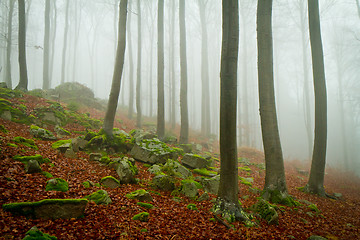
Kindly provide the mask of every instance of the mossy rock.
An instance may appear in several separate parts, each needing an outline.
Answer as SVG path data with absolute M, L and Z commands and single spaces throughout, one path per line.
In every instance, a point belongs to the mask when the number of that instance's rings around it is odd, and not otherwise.
M 47 107 L 43 107 L 35 108 L 33 112 L 33 115 L 35 115 L 41 123 L 40 125 L 45 124 L 53 125 L 62 126 L 66 125 L 68 123 L 68 119 L 69 117 L 60 103 L 56 102 L 51 102 L 50 101 L 51 105 Z
M 0 117 L 6 119 L 6 120 L 10 120 L 19 123 L 30 124 L 32 120 L 28 117 L 25 111 L 21 109 L 21 107 L 16 105 L 5 99 L 1 98 L 0 99 Z
M 63 179 L 59 178 L 54 178 L 49 180 L 48 179 L 45 190 L 48 191 L 59 191 L 64 192 L 68 191 L 69 187 L 67 182 Z
M 4 133 L 8 133 L 8 130 L 3 126 L 5 125 L 0 125 L 0 131 Z
M 315 204 L 312 204 L 308 205 L 308 208 L 312 211 L 318 213 L 320 213 L 321 212 Z
M 193 170 L 193 174 L 194 173 L 204 176 L 209 177 L 213 177 L 217 175 L 218 175 L 218 173 L 214 171 L 209 170 L 205 168 L 200 168 L 202 169 L 197 168 Z
M 14 142 L 33 149 L 35 150 L 38 150 L 38 148 L 35 143 L 33 139 L 27 139 L 23 137 L 19 136 L 17 137 L 15 137 L 11 140 Z
M 13 159 L 17 161 L 19 161 L 25 164 L 27 164 L 30 160 L 34 160 L 38 161 L 38 162 L 40 165 L 44 163 L 50 163 L 51 161 L 47 158 L 43 158 L 43 156 L 39 154 L 35 154 L 37 155 L 29 156 L 21 156 L 17 155 L 13 156 Z
M 137 202 L 137 206 L 138 205 L 147 209 L 151 209 L 155 206 L 151 205 L 153 204 L 141 202 Z
M 19 215 L 28 217 L 32 218 L 53 219 L 57 219 L 61 218 L 66 219 L 83 217 L 84 211 L 87 204 L 88 200 L 84 199 L 46 199 L 38 202 L 22 202 L 6 204 L 2 205 L 2 208 L 6 211 L 8 211 L 15 215 Z
M 107 192 L 108 191 L 102 190 L 98 190 L 98 191 L 91 194 L 85 197 L 87 199 L 95 202 L 97 205 L 102 204 L 106 205 L 112 203 L 112 201 Z
M 164 166 L 160 169 L 168 175 L 178 177 L 184 179 L 186 179 L 192 176 L 192 174 L 187 168 L 182 165 L 176 160 L 168 159 Z
M 149 218 L 149 213 L 147 212 L 144 212 L 137 214 L 135 216 L 134 215 L 132 219 L 134 220 L 138 220 L 142 222 L 147 222 Z
M 278 221 L 279 217 L 275 208 L 274 205 L 271 204 L 265 200 L 264 199 L 260 199 L 258 202 L 250 207 L 251 210 L 259 214 L 261 217 L 262 218 L 268 222 L 268 224 L 278 224 Z
M 197 206 L 194 204 L 188 204 L 186 208 L 190 210 L 198 210 Z
M 286 192 L 280 192 L 279 190 L 275 190 L 265 189 L 262 194 L 262 197 L 272 203 L 285 205 L 290 207 L 299 206 L 301 205 L 298 201 L 294 200 L 293 197 Z
M 152 179 L 152 185 L 154 188 L 166 191 L 173 191 L 175 188 L 175 178 L 171 176 L 160 174 L 156 176 Z
M 47 141 L 52 141 L 57 139 L 55 135 L 47 129 L 41 128 L 35 125 L 31 125 L 30 128 L 30 132 L 34 137 Z
M 43 175 L 47 178 L 53 178 L 53 175 L 51 173 L 44 171 L 41 172 L 42 174 Z
M 37 227 L 33 227 L 28 231 L 26 233 L 25 239 L 24 237 L 23 240 L 57 240 L 57 237 L 49 235 L 49 234 L 44 233 L 40 231 L 39 231 Z
M 107 176 L 103 178 L 100 181 L 101 184 L 105 186 L 113 189 L 119 187 L 120 185 L 120 181 L 115 178 L 111 176 Z
M 151 201 L 153 200 L 152 197 L 149 192 L 143 189 L 139 189 L 135 191 L 130 193 L 126 194 L 126 197 L 130 199 L 136 199 L 140 201 Z
M 126 134 L 113 134 L 112 136 L 108 136 L 104 131 L 102 128 L 98 133 L 95 133 L 91 132 L 87 133 L 84 139 L 88 141 L 86 148 L 90 150 L 104 150 L 108 152 L 126 153 L 127 152 L 132 148 L 133 144 L 133 139 Z
M 23 92 L 18 90 L 14 90 L 7 88 L 0 88 L 0 98 L 10 99 L 15 98 L 19 98 L 23 97 Z
M 53 143 L 52 146 L 53 149 L 57 149 L 65 144 L 73 142 L 72 141 L 71 139 L 67 139 L 65 140 L 60 140 Z

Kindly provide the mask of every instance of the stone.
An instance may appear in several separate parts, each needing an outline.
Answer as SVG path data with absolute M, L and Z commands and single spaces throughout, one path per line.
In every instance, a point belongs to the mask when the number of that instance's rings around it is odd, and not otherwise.
M 69 187 L 68 188 L 68 184 L 64 179 L 58 178 L 54 178 L 47 181 L 45 190 L 48 191 L 59 191 L 64 192 L 68 191 Z
M 93 201 L 98 205 L 102 204 L 105 205 L 112 203 L 112 201 L 110 197 L 109 196 L 108 192 L 104 190 L 100 190 L 98 191 L 93 193 L 85 197 L 87 199 L 91 201 Z
M 157 154 L 150 150 L 143 148 L 136 144 L 135 144 L 130 153 L 131 156 L 137 160 L 140 161 L 151 164 L 163 164 L 168 160 L 166 159 L 170 159 L 174 158 L 174 154 L 172 153 L 164 152 L 166 153 Z
M 191 144 L 180 144 L 180 148 L 182 148 L 183 149 L 185 153 L 191 153 L 193 148 L 193 145 Z
M 152 165 L 148 170 L 148 172 L 152 173 L 150 174 L 154 174 L 156 175 L 162 172 L 161 166 L 156 164 Z
M 52 124 L 57 125 L 61 124 L 62 120 L 56 117 L 54 112 L 46 111 L 48 112 L 44 112 L 42 118 L 43 121 L 50 122 Z
M 174 175 L 183 179 L 189 178 L 192 174 L 189 170 L 178 162 L 179 161 L 169 159 L 166 163 L 162 169 L 165 172 L 170 175 Z
M 42 232 L 38 230 L 39 229 L 35 226 L 30 229 L 30 230 L 26 232 L 25 236 L 26 237 L 22 239 L 25 240 L 32 240 L 36 239 L 49 240 L 57 240 L 57 238 L 48 234 Z
M 67 149 L 64 155 L 65 157 L 70 158 L 76 158 L 77 156 L 75 152 L 74 153 L 73 149 L 69 148 L 70 149 Z
M 210 193 L 213 194 L 217 195 L 218 193 L 219 186 L 220 180 L 220 176 L 218 175 L 211 178 L 205 178 L 201 179 L 200 183 L 201 183 L 205 191 Z
M 136 199 L 140 201 L 152 201 L 153 199 L 149 192 L 143 189 L 139 189 L 135 191 L 127 194 L 126 193 L 126 197 L 130 199 Z
M 198 168 L 204 168 L 208 167 L 209 163 L 206 159 L 198 155 L 194 154 L 185 154 L 182 160 L 182 164 L 185 166 L 193 169 Z
M 343 195 L 340 193 L 334 193 L 334 196 L 337 198 L 341 198 Z
M 12 115 L 10 111 L 3 111 L 5 112 L 1 113 L 0 118 L 1 118 L 5 120 L 11 121 L 12 119 Z
M 26 165 L 26 173 L 28 173 L 28 174 L 41 172 L 42 170 L 37 160 L 29 160 L 27 164 Z
M 180 193 L 184 195 L 189 198 L 194 199 L 198 194 L 198 189 L 194 181 L 185 181 L 187 180 L 183 181 L 182 182 L 180 189 Z
M 59 152 L 64 153 L 69 149 L 71 148 L 71 143 L 66 143 L 62 145 L 57 148 Z
M 120 182 L 118 180 L 111 176 L 109 176 L 102 178 L 100 181 L 100 183 L 107 187 L 111 188 L 112 189 L 116 188 L 120 186 Z
M 80 151 L 85 149 L 88 142 L 89 141 L 87 141 L 82 138 L 78 137 L 79 138 L 72 139 L 71 146 L 72 144 L 72 149 L 76 152 Z
M 84 211 L 86 206 L 88 202 L 86 199 L 47 199 L 37 202 L 25 202 L 5 204 L 2 206 L 5 211 L 9 211 L 15 215 L 20 215 L 29 217 L 33 218 L 50 219 L 58 219 L 60 218 L 65 219 L 78 218 L 84 216 Z
M 135 167 L 136 166 L 132 165 L 132 162 L 126 159 L 122 159 L 124 160 L 119 161 L 117 166 L 116 171 L 118 175 L 120 183 L 123 184 L 134 183 L 136 182 L 135 177 L 136 173 L 134 169 L 131 169 Z
M 58 126 L 55 126 L 54 130 L 58 137 L 60 137 L 60 138 L 65 136 L 69 136 L 70 134 L 70 132 Z
M 268 224 L 278 224 L 279 217 L 276 210 L 275 210 L 273 206 L 263 199 L 260 199 L 258 202 L 250 207 L 251 210 L 258 213 L 261 217 L 262 218 L 268 222 Z
M 89 161 L 100 161 L 100 160 L 102 156 L 102 154 L 100 153 L 90 153 L 89 157 Z
M 209 200 L 210 197 L 208 193 L 206 192 L 204 193 L 196 200 L 200 202 L 203 201 Z
M 166 191 L 173 191 L 175 188 L 175 179 L 172 177 L 167 175 L 163 175 L 162 174 L 155 176 L 152 180 L 152 184 L 155 188 Z
M 44 129 L 34 125 L 31 125 L 30 129 L 30 133 L 35 137 L 46 141 L 52 141 L 57 139 L 53 133 L 48 130 Z
M 0 88 L 8 88 L 8 86 L 7 86 L 6 82 L 0 82 Z

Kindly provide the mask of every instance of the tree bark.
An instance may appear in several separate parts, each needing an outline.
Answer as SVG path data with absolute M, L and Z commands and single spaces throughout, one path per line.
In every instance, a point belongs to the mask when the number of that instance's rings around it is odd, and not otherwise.
M 137 0 L 137 7 L 138 13 L 137 17 L 138 21 L 138 43 L 137 62 L 137 73 L 136 92 L 136 99 L 137 119 L 137 127 L 140 128 L 141 128 L 142 124 L 141 119 L 142 119 L 141 100 L 141 56 L 142 58 L 141 51 L 141 40 L 142 42 L 141 35 L 141 11 L 140 0 Z
M 69 22 L 68 24 L 69 6 L 69 1 L 71 0 L 66 0 L 66 5 L 65 22 L 64 35 L 64 39 L 62 55 L 62 61 L 61 78 L 61 83 L 62 85 L 65 81 L 65 70 L 66 58 L 67 42 L 68 36 L 67 38 L 68 28 Z
M 170 35 L 169 40 L 170 38 L 170 54 L 169 67 L 170 75 L 169 73 L 171 89 L 170 92 L 171 99 L 170 110 L 170 120 L 171 128 L 173 129 L 175 128 L 176 120 L 175 102 L 176 96 L 175 66 L 175 25 L 176 5 L 176 1 L 171 1 L 171 18 L 170 22 L 171 26 L 169 31 Z
M 186 44 L 186 37 L 185 14 L 185 0 L 180 0 L 179 4 L 179 15 L 180 37 L 180 57 L 181 75 L 180 98 L 181 121 L 180 138 L 179 142 L 185 144 L 183 143 L 188 143 L 189 127 L 188 112 L 187 89 L 187 67 Z
M 19 16 L 19 32 L 18 36 L 19 52 L 19 63 L 20 79 L 19 83 L 16 88 L 17 89 L 23 90 L 27 91 L 28 87 L 28 75 L 27 71 L 26 54 L 26 32 L 25 11 L 25 1 L 23 0 L 18 0 Z
M 45 5 L 45 14 L 44 18 L 45 24 L 44 43 L 43 56 L 43 89 L 49 89 L 50 85 L 49 66 L 49 57 L 50 45 L 49 47 L 50 41 L 50 0 L 46 0 Z
M 257 31 L 258 53 L 258 73 L 259 99 L 261 123 L 264 150 L 265 154 L 266 169 L 265 184 L 264 188 L 265 192 L 263 196 L 270 200 L 273 194 L 278 194 L 278 192 L 287 193 L 283 159 L 277 120 L 274 88 L 273 65 L 272 27 L 272 0 L 258 0 L 257 19 Z
M 157 134 L 160 139 L 164 138 L 165 132 L 165 126 L 164 93 L 164 19 L 164 0 L 158 0 L 158 98 L 157 103 L 158 101 L 157 120 Z
M 133 74 L 134 70 L 133 61 L 132 40 L 131 29 L 131 24 L 132 14 L 131 11 L 128 17 L 127 27 L 128 27 L 127 31 L 128 37 L 127 35 L 128 40 L 128 44 L 129 64 L 129 101 L 128 116 L 131 120 L 132 119 L 134 110 L 134 89 Z M 129 8 L 131 8 L 131 5 L 132 1 L 130 1 L 129 4 Z
M 54 14 L 51 20 L 52 20 L 51 25 L 52 32 L 51 35 L 51 56 L 50 60 L 49 73 L 50 81 L 49 85 L 51 88 L 51 84 L 53 73 L 53 68 L 55 52 L 55 44 L 57 25 L 57 12 L 56 1 L 51 1 L 53 4 L 53 8 Z
M 13 14 L 14 10 L 15 0 L 9 0 L 9 13 L 8 17 L 7 36 L 7 42 L 6 61 L 6 66 L 5 81 L 8 88 L 12 89 L 12 85 L 11 66 L 11 60 L 12 40 L 12 30 L 13 30 L 12 26 Z
M 109 99 L 105 116 L 103 129 L 107 135 L 112 136 L 114 122 L 118 101 L 121 83 L 121 78 L 123 70 L 125 50 L 126 46 L 126 32 L 127 10 L 127 6 L 128 0 L 121 0 L 119 7 L 120 8 L 118 34 L 118 42 L 116 58 L 112 83 Z

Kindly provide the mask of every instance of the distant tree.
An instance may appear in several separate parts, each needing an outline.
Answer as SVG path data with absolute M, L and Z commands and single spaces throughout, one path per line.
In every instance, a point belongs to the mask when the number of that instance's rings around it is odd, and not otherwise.
M 313 151 L 311 169 L 308 183 L 305 188 L 305 190 L 321 196 L 325 196 L 324 183 L 324 179 L 326 158 L 327 136 L 327 98 L 324 65 L 322 42 L 321 35 L 319 11 L 319 4 L 318 0 L 308 0 L 309 28 L 311 48 L 312 57 L 313 73 L 315 104 L 315 126 L 314 147 Z
M 123 70 L 125 50 L 126 44 L 126 32 L 127 10 L 127 6 L 128 0 L 121 0 L 119 6 L 120 8 L 118 32 L 118 42 L 116 58 L 112 83 L 109 99 L 105 116 L 103 129 L 107 135 L 111 136 L 112 134 L 114 122 L 118 101 L 121 83 L 121 78 Z
M 189 132 L 188 113 L 187 90 L 187 68 L 186 45 L 186 36 L 185 13 L 185 0 L 180 0 L 179 5 L 179 14 L 180 36 L 180 61 L 181 75 L 180 98 L 181 125 L 180 134 L 180 138 L 179 143 L 188 143 Z
M 136 99 L 137 119 L 137 127 L 141 128 L 142 123 L 141 122 L 142 115 L 141 106 L 141 62 L 142 58 L 141 55 L 142 48 L 141 43 L 142 42 L 141 35 L 141 11 L 140 0 L 137 0 L 137 13 L 138 33 L 138 42 L 137 61 L 137 73 L 136 92 Z
M 262 133 L 266 167 L 266 172 L 263 198 L 271 200 L 274 196 L 279 194 L 279 192 L 283 195 L 287 194 L 287 190 L 282 152 L 278 128 L 276 109 L 274 89 L 273 64 L 272 26 L 272 0 L 258 0 L 257 17 L 257 33 L 258 55 L 258 75 L 259 101 Z
M 28 75 L 27 71 L 26 54 L 26 37 L 25 6 L 25 1 L 23 0 L 18 0 L 19 18 L 19 32 L 18 36 L 19 54 L 19 63 L 20 79 L 19 83 L 16 88 L 17 89 L 26 90 L 27 92 L 28 86 Z
M 132 13 L 130 12 L 129 16 L 128 14 L 127 29 L 128 46 L 129 64 L 129 101 L 128 116 L 131 120 L 132 119 L 134 110 L 134 88 L 133 71 L 134 73 L 133 59 L 132 42 L 131 25 Z M 131 8 L 131 5 L 132 1 L 130 0 L 129 3 L 129 8 Z
M 175 25 L 176 5 L 176 1 L 169 1 L 171 2 L 169 8 L 169 14 L 171 14 L 170 18 L 170 22 L 169 41 L 169 74 L 170 94 L 171 98 L 170 101 L 170 120 L 171 128 L 174 129 L 176 124 L 176 94 L 175 67 Z
M 70 0 L 66 0 L 66 10 L 65 17 L 64 38 L 63 42 L 62 59 L 61 77 L 61 84 L 65 82 L 65 72 L 66 56 L 67 46 L 67 42 L 68 36 L 67 38 L 68 32 L 69 20 L 69 4 Z
M 220 99 L 220 173 L 220 182 L 217 200 L 213 209 L 216 215 L 220 214 L 231 221 L 238 220 L 246 220 L 238 200 L 238 164 L 237 155 L 236 132 L 236 117 L 237 95 L 237 76 L 239 37 L 239 21 L 238 0 L 223 0 L 222 3 L 222 40 L 221 63 L 221 71 L 220 76 L 221 80 Z
M 360 5 L 359 0 L 356 0 L 357 10 L 359 18 L 360 18 Z
M 157 120 L 157 134 L 160 139 L 164 138 L 165 132 L 165 126 L 164 93 L 164 0 L 158 0 L 158 96 L 157 103 L 158 101 Z
M 53 11 L 51 21 L 51 43 L 51 53 L 49 71 L 49 75 L 50 79 L 52 79 L 53 73 L 53 69 L 55 53 L 55 42 L 56 38 L 57 22 L 57 10 L 56 1 L 51 1 L 52 5 L 52 9 Z M 51 81 L 50 84 L 51 86 Z
M 12 39 L 12 33 L 13 29 L 12 26 L 13 14 L 14 10 L 15 0 L 9 0 L 9 13 L 8 18 L 7 33 L 7 37 L 6 41 L 7 45 L 6 58 L 5 80 L 6 84 L 7 84 L 8 88 L 12 88 L 12 84 L 11 67 L 11 59 Z
M 45 3 L 45 15 L 44 20 L 45 24 L 44 39 L 43 60 L 43 89 L 49 89 L 50 85 L 49 65 L 49 61 L 50 43 L 50 0 L 46 0 Z

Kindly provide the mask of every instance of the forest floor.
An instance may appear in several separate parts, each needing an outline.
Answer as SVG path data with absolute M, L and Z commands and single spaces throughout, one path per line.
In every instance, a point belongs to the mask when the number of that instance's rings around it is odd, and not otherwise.
M 306 186 L 307 176 L 298 169 L 308 170 L 309 164 L 305 164 L 299 161 L 285 162 L 287 184 L 289 193 L 297 199 L 307 200 L 318 207 L 320 213 L 311 212 L 306 205 L 279 208 L 279 225 L 269 225 L 262 219 L 257 227 L 247 227 L 241 222 L 232 223 L 234 229 L 229 229 L 219 222 L 209 220 L 214 217 L 210 210 L 213 205 L 215 195 L 211 195 L 209 200 L 199 202 L 181 196 L 181 202 L 174 201 L 169 192 L 158 191 L 150 187 L 150 180 L 152 176 L 141 162 L 135 162 L 139 172 L 137 177 L 142 180 L 137 184 L 127 184 L 115 189 L 106 188 L 113 202 L 108 205 L 97 205 L 90 201 L 85 210 L 85 217 L 76 219 L 63 219 L 51 220 L 29 219 L 0 210 L 0 239 L 22 239 L 31 227 L 37 226 L 39 230 L 62 239 L 224 239 L 306 239 L 312 235 L 318 235 L 331 239 L 360 239 L 360 179 L 349 172 L 342 172 L 334 168 L 326 167 L 325 186 L 327 193 L 341 193 L 342 197 L 337 200 L 319 197 L 299 191 L 298 187 Z M 116 176 L 116 172 L 96 162 L 88 162 L 88 154 L 80 151 L 75 159 L 68 158 L 51 147 L 52 142 L 34 139 L 40 150 L 36 150 L 22 146 L 14 147 L 8 146 L 12 139 L 17 136 L 32 138 L 28 130 L 30 126 L 0 119 L 0 125 L 4 125 L 8 132 L 0 132 L 1 139 L 0 166 L 0 205 L 14 202 L 37 201 L 49 198 L 81 198 L 96 191 L 98 187 L 86 188 L 81 184 L 85 181 L 99 182 L 101 178 L 110 175 Z M 65 179 L 69 184 L 69 191 L 65 192 L 45 191 L 45 184 L 48 179 L 40 173 L 34 174 L 26 174 L 23 163 L 12 160 L 13 155 L 34 155 L 39 154 L 51 160 L 52 165 L 46 164 L 41 165 L 43 170 L 49 172 L 55 177 Z M 265 171 L 258 168 L 256 164 L 264 163 L 264 154 L 252 148 L 241 148 L 238 155 L 247 159 L 252 163 L 248 166 L 251 170 L 239 168 L 239 176 L 255 178 L 252 186 L 260 189 L 264 186 Z M 130 200 L 124 195 L 138 189 L 147 189 L 152 195 L 154 208 L 147 210 L 136 204 L 136 200 Z M 255 203 L 260 195 L 249 191 L 249 186 L 239 183 L 241 204 L 245 210 Z M 26 95 L 24 97 L 11 99 L 10 101 L 22 103 L 29 109 L 45 104 L 46 100 Z M 135 127 L 133 120 L 127 119 L 123 114 L 119 114 L 115 126 L 128 132 Z M 150 216 L 148 222 L 143 222 L 132 220 L 132 216 L 144 211 L 149 212 Z M 94 118 L 103 118 L 104 113 L 90 108 L 80 110 L 88 113 Z M 82 126 L 74 124 L 63 127 L 71 132 L 86 130 Z M 190 203 L 196 204 L 198 210 L 191 210 L 186 207 Z M 198 137 L 193 136 L 192 140 L 196 142 Z M 73 133 L 71 137 L 78 136 Z M 244 167 L 240 162 L 239 167 Z

